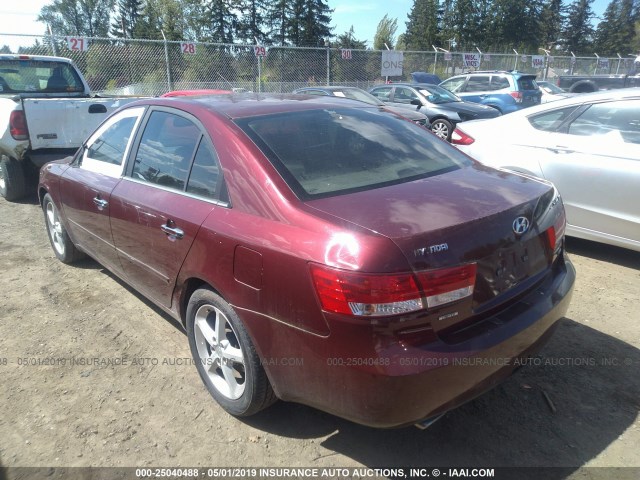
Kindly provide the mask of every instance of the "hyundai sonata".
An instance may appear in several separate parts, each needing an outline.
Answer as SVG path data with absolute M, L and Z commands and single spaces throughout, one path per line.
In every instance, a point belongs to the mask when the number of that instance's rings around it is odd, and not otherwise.
M 507 377 L 522 359 L 541 346 L 567 308 L 576 274 L 564 251 L 565 213 L 552 184 L 482 166 L 414 124 L 360 102 L 329 97 L 235 95 L 146 99 L 129 105 L 112 115 L 85 143 L 73 158 L 48 164 L 42 169 L 39 190 L 47 231 L 56 257 L 67 264 L 87 253 L 183 324 L 198 372 L 211 395 L 228 412 L 241 417 L 259 412 L 278 398 L 307 404 L 365 425 L 389 427 L 427 421 L 468 400 Z

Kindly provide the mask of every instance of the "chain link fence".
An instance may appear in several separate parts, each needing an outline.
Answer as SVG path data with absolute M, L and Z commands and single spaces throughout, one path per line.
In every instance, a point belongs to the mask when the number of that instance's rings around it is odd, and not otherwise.
M 429 52 L 407 51 L 403 53 L 403 76 L 382 77 L 382 51 L 370 50 L 347 50 L 335 48 L 267 47 L 253 45 L 219 44 L 212 43 L 77 37 L 16 35 L 0 33 L 0 47 L 6 53 L 41 55 L 54 55 L 71 58 L 84 74 L 92 90 L 106 94 L 143 95 L 158 95 L 171 90 L 192 89 L 244 89 L 252 91 L 285 93 L 304 86 L 321 85 L 337 85 L 354 86 L 366 89 L 386 81 L 411 81 L 411 72 L 420 71 L 436 74 L 442 79 L 470 70 L 516 70 L 537 75 L 538 79 L 551 79 L 557 75 L 572 74 L 609 74 L 626 73 L 632 66 L 633 58 L 570 57 L 513 53 L 447 52 L 442 50 Z

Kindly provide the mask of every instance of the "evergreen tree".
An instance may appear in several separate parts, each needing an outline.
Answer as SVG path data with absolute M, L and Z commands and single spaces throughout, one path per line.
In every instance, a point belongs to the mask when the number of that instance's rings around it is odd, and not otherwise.
M 635 36 L 635 25 L 638 20 L 638 10 L 634 6 L 633 0 L 612 0 L 609 4 L 604 14 L 603 20 L 598 25 L 595 35 L 595 42 L 594 48 L 599 54 L 612 56 L 618 53 L 622 54 L 626 52 L 632 44 Z
M 143 0 L 117 0 L 116 5 L 117 11 L 117 15 L 111 26 L 111 35 L 120 38 L 136 38 L 135 32 L 137 23 L 141 16 L 143 8 Z
M 409 50 L 421 50 L 426 51 L 431 50 L 432 45 L 439 44 L 439 4 L 438 0 L 415 0 L 412 9 L 408 16 L 408 22 L 406 22 L 406 31 L 404 39 Z
M 540 39 L 544 48 L 549 49 L 558 43 L 562 32 L 564 20 L 565 9 L 561 0 L 548 0 L 543 6 L 540 18 L 541 35 Z
M 45 5 L 40 11 L 37 21 L 49 24 L 54 33 L 60 35 L 70 35 L 94 37 L 107 37 L 109 32 L 109 19 L 115 0 L 55 0 L 49 5 Z
M 563 33 L 563 37 L 564 47 L 566 52 L 573 52 L 577 55 L 582 54 L 592 55 L 593 51 L 593 41 L 594 29 L 592 25 L 592 21 L 594 14 L 591 8 L 593 0 L 575 0 L 569 5 Z
M 376 50 L 385 50 L 387 46 L 391 49 L 394 49 L 395 39 L 395 34 L 397 30 L 397 19 L 391 19 L 385 14 L 378 24 L 374 38 L 374 44 L 373 48 Z
M 287 0 L 271 0 L 266 13 L 266 26 L 268 42 L 272 44 L 283 45 L 287 44 L 289 25 L 289 20 L 292 15 L 292 10 L 291 3 Z
M 326 41 L 331 35 L 332 27 L 330 26 L 332 9 L 331 10 L 325 0 L 305 0 L 303 3 L 302 15 L 300 19 L 300 37 L 296 45 L 301 46 L 325 46 Z
M 236 37 L 246 43 L 254 44 L 256 41 L 261 44 L 266 40 L 265 26 L 268 3 L 266 0 L 240 0 L 239 7 L 241 15 L 238 20 Z
M 362 50 L 366 49 L 366 41 L 357 40 L 355 37 L 354 28 L 352 25 L 349 31 L 345 32 L 337 37 L 336 42 L 336 46 L 340 48 L 347 49 L 358 49 Z
M 454 35 L 461 48 L 465 49 L 469 48 L 484 37 L 479 35 L 478 28 L 478 21 L 475 0 L 454 0 L 452 11 L 452 22 L 454 29 Z

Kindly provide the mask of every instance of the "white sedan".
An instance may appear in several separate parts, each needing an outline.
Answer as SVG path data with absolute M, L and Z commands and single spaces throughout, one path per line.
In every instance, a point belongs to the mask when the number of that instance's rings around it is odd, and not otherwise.
M 573 236 L 606 243 L 640 251 L 640 88 L 635 88 L 585 94 L 533 107 L 493 119 L 465 122 L 454 131 L 451 142 L 463 151 L 486 165 L 503 168 L 547 179 L 555 184 L 564 200 L 567 216 L 567 234 Z

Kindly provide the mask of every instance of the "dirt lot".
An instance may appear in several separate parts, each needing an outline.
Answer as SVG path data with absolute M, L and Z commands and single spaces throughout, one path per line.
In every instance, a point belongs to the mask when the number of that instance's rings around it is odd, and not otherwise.
M 570 241 L 569 250 L 579 275 L 571 308 L 550 343 L 532 363 L 496 389 L 450 413 L 426 431 L 411 428 L 382 431 L 359 426 L 304 406 L 282 402 L 253 418 L 240 421 L 224 413 L 208 395 L 192 365 L 186 337 L 171 319 L 90 260 L 68 267 L 54 259 L 35 197 L 19 204 L 0 200 L 0 263 L 2 267 L 0 305 L 0 463 L 4 466 L 229 466 L 288 467 L 467 466 L 566 466 L 572 478 L 591 478 L 576 468 L 581 466 L 640 467 L 640 374 L 640 253 L 579 241 Z

